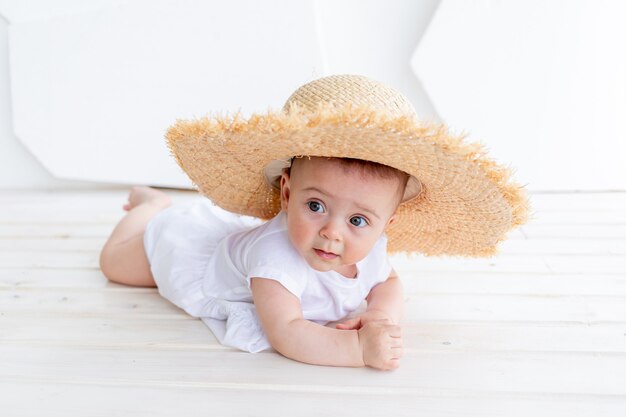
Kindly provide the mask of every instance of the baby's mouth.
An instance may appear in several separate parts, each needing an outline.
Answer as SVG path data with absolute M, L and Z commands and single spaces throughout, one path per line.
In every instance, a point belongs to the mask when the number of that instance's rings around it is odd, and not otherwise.
M 327 252 L 320 249 L 316 249 L 316 247 L 314 250 L 319 257 L 326 260 L 331 260 L 337 258 L 339 255 L 336 254 L 331 252 Z

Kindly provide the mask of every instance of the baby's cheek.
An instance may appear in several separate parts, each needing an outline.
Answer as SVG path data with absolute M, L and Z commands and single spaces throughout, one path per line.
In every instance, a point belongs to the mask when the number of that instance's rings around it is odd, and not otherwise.
M 297 219 L 292 219 L 291 223 L 288 220 L 288 234 L 292 244 L 298 249 L 302 249 L 307 243 L 308 239 L 308 234 L 306 229 L 303 224 L 297 221 Z
M 352 240 L 352 244 L 351 244 L 349 249 L 350 255 L 360 260 L 366 256 L 372 249 L 376 242 L 378 238 L 370 235 L 365 236 L 361 236 L 360 238 Z

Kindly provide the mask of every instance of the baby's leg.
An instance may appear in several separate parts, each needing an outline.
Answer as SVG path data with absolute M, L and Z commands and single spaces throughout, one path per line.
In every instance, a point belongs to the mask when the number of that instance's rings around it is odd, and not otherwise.
M 103 273 L 109 281 L 136 286 L 156 286 L 150 268 L 143 244 L 143 236 L 147 223 L 157 214 L 172 204 L 169 196 L 161 191 L 147 187 L 133 187 L 130 192 L 127 203 L 123 208 L 128 212 L 117 225 L 104 246 L 100 255 L 100 266 Z

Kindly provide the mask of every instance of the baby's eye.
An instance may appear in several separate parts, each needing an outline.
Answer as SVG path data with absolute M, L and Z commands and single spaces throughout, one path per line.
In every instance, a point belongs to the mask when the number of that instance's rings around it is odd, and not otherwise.
M 323 208 L 322 204 L 316 201 L 311 201 L 307 203 L 307 204 L 310 210 L 314 212 L 320 212 L 320 213 L 324 212 L 324 208 Z
M 367 225 L 367 221 L 364 217 L 360 216 L 354 216 L 349 220 L 352 225 L 356 227 L 364 227 Z

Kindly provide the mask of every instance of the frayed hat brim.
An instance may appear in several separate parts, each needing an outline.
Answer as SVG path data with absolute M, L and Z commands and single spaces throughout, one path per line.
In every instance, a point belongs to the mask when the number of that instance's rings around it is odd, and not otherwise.
M 237 213 L 268 219 L 280 211 L 280 193 L 269 184 L 263 174 L 263 168 L 272 161 L 297 156 L 347 157 L 372 161 L 399 169 L 419 179 L 423 187 L 419 196 L 400 205 L 395 222 L 388 228 L 389 252 L 417 252 L 429 255 L 487 256 L 495 253 L 498 244 L 511 229 L 524 223 L 528 215 L 528 201 L 523 188 L 510 180 L 510 170 L 495 163 L 478 143 L 465 143 L 464 135 L 452 135 L 444 125 L 419 122 L 415 117 L 394 115 L 365 107 L 328 105 L 317 108 L 314 112 L 296 108 L 243 118 L 239 115 L 202 118 L 188 121 L 180 120 L 168 130 L 166 136 L 169 148 L 180 166 L 189 176 L 200 192 L 224 209 Z

